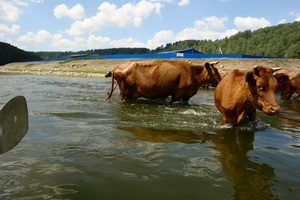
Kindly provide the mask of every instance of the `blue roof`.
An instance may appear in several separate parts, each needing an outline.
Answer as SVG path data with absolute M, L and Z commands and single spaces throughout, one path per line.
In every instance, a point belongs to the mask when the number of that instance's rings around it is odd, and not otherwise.
M 85 58 L 94 59 L 104 58 L 109 59 L 131 59 L 138 58 L 142 59 L 151 58 L 161 59 L 180 58 L 195 58 L 199 59 L 204 58 L 278 58 L 280 57 L 266 56 L 253 55 L 245 54 L 210 54 L 202 53 L 192 48 L 189 48 L 185 49 L 171 51 L 163 52 L 152 54 L 123 54 L 103 55 L 99 55 L 79 56 L 75 58 L 82 59 L 87 59 Z M 51 59 L 47 61 L 56 60 L 66 60 L 70 58 L 71 57 L 66 57 L 65 58 L 61 58 Z
M 179 53 L 193 53 L 204 54 L 192 48 L 188 48 L 186 49 L 177 50 L 169 51 L 156 53 L 159 54 L 167 54 L 176 53 L 174 54 Z

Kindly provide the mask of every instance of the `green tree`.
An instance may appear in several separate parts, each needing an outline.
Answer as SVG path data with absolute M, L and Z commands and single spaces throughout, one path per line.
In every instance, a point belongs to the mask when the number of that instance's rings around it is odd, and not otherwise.
M 300 42 L 299 42 L 295 44 L 293 44 L 288 48 L 286 52 L 285 57 L 292 58 L 300 58 Z

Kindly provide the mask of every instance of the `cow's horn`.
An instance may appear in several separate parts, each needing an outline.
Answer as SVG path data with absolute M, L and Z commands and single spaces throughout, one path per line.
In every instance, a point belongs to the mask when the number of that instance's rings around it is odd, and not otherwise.
M 219 63 L 219 61 L 213 61 L 215 62 L 210 62 L 211 65 L 214 65 Z
M 281 67 L 276 67 L 278 68 L 271 68 L 275 71 L 274 72 L 278 71 L 282 69 Z
M 277 71 L 281 70 L 283 68 L 279 67 L 276 67 L 278 68 L 272 68 L 273 70 L 273 75 L 275 75 Z

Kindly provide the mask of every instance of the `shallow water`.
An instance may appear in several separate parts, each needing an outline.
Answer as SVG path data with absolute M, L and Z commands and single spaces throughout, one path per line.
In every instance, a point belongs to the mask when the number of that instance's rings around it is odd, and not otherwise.
M 122 103 L 117 90 L 107 102 L 105 98 L 110 86 L 110 79 L 98 78 L 85 78 L 21 75 L 2 75 L 0 77 L 1 92 L 0 97 L 1 108 L 10 98 L 23 94 L 27 100 L 29 112 L 29 132 L 14 149 L 0 156 L 0 199 L 172 199 L 295 199 L 300 197 L 300 101 L 283 101 L 278 98 L 282 112 L 277 116 L 268 116 L 260 112 L 255 123 L 244 122 L 240 127 L 221 126 L 221 116 L 213 105 L 213 89 L 200 91 L 187 103 L 170 103 L 169 99 L 163 100 L 149 100 L 143 99 Z

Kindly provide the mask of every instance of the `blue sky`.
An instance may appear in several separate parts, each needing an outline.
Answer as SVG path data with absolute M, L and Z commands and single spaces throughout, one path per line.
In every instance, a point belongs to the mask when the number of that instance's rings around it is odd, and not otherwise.
M 91 49 L 101 49 L 119 47 L 145 47 L 151 49 L 170 43 L 182 40 L 191 39 L 201 40 L 206 39 L 217 40 L 248 29 L 253 30 L 264 27 L 277 25 L 281 23 L 289 23 L 300 20 L 300 0 L 294 0 L 130 0 L 112 0 L 108 1 L 90 0 L 0 0 L 0 41 L 9 43 L 27 51 L 75 51 Z

